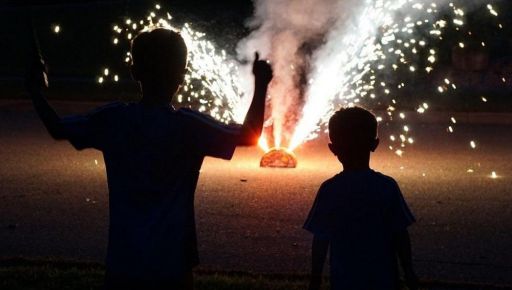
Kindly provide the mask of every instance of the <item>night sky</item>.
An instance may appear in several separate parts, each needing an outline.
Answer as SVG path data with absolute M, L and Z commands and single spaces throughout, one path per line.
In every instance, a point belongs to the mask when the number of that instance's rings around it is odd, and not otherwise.
M 246 35 L 247 31 L 244 27 L 244 22 L 252 13 L 252 2 L 231 0 L 213 1 L 202 0 L 192 1 L 177 0 L 173 1 L 58 1 L 7 1 L 5 5 L 0 6 L 0 25 L 4 28 L 0 32 L 0 37 L 6 45 L 0 45 L 0 54 L 4 56 L 4 60 L 0 65 L 0 77 L 18 77 L 24 74 L 26 52 L 30 39 L 30 26 L 32 22 L 38 34 L 44 54 L 51 66 L 51 74 L 61 76 L 88 76 L 93 75 L 98 67 L 119 56 L 113 54 L 110 42 L 112 24 L 123 20 L 126 14 L 136 18 L 144 16 L 157 3 L 172 13 L 176 22 L 190 22 L 199 30 L 204 31 L 216 38 L 218 45 L 227 50 L 233 50 L 238 39 Z M 52 33 L 51 28 L 52 24 L 59 24 L 63 30 L 58 36 Z

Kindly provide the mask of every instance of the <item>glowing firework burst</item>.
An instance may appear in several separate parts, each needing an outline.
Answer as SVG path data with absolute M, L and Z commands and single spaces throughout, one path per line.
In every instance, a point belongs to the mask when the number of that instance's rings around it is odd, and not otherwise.
M 297 159 L 294 153 L 289 150 L 285 148 L 273 148 L 268 150 L 261 159 L 260 163 L 260 167 L 275 168 L 297 168 Z

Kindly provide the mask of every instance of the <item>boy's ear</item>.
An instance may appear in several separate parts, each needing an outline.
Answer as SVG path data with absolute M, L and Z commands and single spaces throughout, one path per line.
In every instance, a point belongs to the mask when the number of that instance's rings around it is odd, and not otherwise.
M 331 152 L 336 156 L 338 156 L 338 154 L 335 146 L 331 143 L 329 143 L 328 146 Z
M 375 152 L 375 151 L 377 148 L 380 142 L 380 140 L 381 139 L 377 138 L 373 140 L 370 148 L 371 152 Z

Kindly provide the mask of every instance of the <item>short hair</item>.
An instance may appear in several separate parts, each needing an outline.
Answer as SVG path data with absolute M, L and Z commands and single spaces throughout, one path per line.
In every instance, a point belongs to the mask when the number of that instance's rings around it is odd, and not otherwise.
M 132 61 L 144 78 L 161 79 L 171 76 L 182 76 L 185 72 L 187 61 L 187 47 L 185 41 L 179 33 L 166 28 L 154 28 L 156 29 L 142 31 L 134 38 L 131 44 L 131 53 Z
M 368 144 L 367 142 L 374 141 L 377 137 L 377 130 L 378 124 L 375 115 L 366 109 L 359 107 L 350 107 L 348 108 L 343 108 L 336 112 L 329 120 L 329 136 L 333 144 L 337 144 L 341 141 L 359 145 L 362 144 Z

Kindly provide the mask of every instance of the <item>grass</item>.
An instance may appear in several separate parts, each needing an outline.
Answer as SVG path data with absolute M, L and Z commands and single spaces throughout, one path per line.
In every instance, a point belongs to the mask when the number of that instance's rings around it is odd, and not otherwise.
M 103 281 L 103 270 L 98 268 L 92 268 L 87 269 L 72 267 L 65 269 L 61 269 L 48 265 L 40 266 L 28 266 L 2 267 L 0 270 L 0 289 L 9 289 L 13 290 L 30 289 L 77 289 L 101 289 Z
M 19 290 L 30 290 L 34 289 L 55 290 L 91 290 L 102 289 L 104 270 L 103 266 L 96 264 L 66 262 L 11 260 L 11 261 L 0 263 L 0 289 Z M 199 271 L 195 276 L 195 289 L 200 290 L 234 290 L 238 289 L 251 290 L 284 290 L 307 289 L 307 277 L 303 276 L 279 276 L 257 275 L 245 273 L 221 273 L 215 272 Z M 328 289 L 326 284 L 325 289 Z
M 0 260 L 0 289 L 20 290 L 98 290 L 102 289 L 104 273 L 104 267 L 100 264 L 77 262 L 55 261 L 39 261 L 20 259 L 12 259 L 10 260 Z M 308 277 L 304 275 L 267 275 L 230 272 L 214 272 L 201 270 L 195 273 L 195 290 L 300 290 L 307 289 Z M 512 289 L 512 288 L 486 285 L 450 283 L 435 281 L 423 281 L 422 285 L 424 290 L 479 289 L 485 290 Z M 323 286 L 323 290 L 329 289 L 327 281 Z

